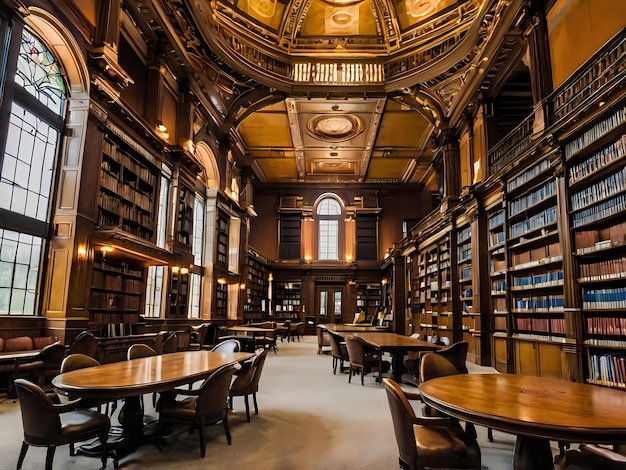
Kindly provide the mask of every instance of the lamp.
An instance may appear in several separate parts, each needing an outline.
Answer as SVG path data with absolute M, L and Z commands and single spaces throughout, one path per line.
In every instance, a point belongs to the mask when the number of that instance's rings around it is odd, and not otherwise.
M 227 280 L 225 278 L 219 277 L 221 278 L 217 278 L 217 283 L 221 285 L 223 285 L 227 283 Z
M 172 266 L 171 271 L 174 275 L 175 274 L 179 273 L 180 269 L 178 266 Z
M 180 274 L 183 275 L 188 274 L 189 270 L 188 268 L 184 267 L 180 269 Z
M 157 121 L 156 123 L 156 127 L 158 131 L 163 133 L 167 131 L 167 127 L 160 121 Z
M 77 249 L 77 257 L 79 260 L 83 260 L 85 259 L 87 255 L 87 251 L 85 247 L 83 246 L 79 246 Z

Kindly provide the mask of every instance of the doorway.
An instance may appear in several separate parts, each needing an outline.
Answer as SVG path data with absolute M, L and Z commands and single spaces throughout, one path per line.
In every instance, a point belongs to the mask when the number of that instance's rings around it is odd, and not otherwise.
M 345 301 L 344 289 L 344 285 L 319 285 L 315 287 L 316 297 L 316 310 L 318 318 L 318 323 L 343 323 L 343 313 Z

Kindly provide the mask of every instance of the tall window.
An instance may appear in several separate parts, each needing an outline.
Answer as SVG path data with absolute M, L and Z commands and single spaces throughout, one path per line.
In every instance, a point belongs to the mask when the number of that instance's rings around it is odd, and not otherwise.
M 8 221 L 0 229 L 0 314 L 13 314 L 34 315 L 39 295 L 43 256 L 46 247 L 50 216 L 50 204 L 61 132 L 64 122 L 66 87 L 60 64 L 46 46 L 27 31 L 23 31 L 17 61 L 13 96 L 7 96 L 7 102 L 11 109 L 7 134 L 2 153 L 0 180 L 0 210 L 9 213 L 4 219 Z
M 318 238 L 318 259 L 323 260 L 339 260 L 339 222 L 341 215 L 341 208 L 338 202 L 332 198 L 325 198 L 318 204 L 317 211 L 319 231 Z
M 194 265 L 198 266 L 202 265 L 203 244 L 204 234 L 204 202 L 197 193 L 194 205 L 194 216 L 193 233 L 192 250 L 194 258 Z M 189 318 L 200 318 L 201 275 L 197 273 L 191 273 L 190 278 L 190 297 L 189 310 L 188 314 Z

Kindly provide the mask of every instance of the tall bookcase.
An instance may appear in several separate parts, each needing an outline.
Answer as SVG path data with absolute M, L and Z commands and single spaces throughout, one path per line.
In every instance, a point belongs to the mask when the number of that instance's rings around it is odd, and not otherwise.
M 509 176 L 506 183 L 507 199 L 507 237 L 508 281 L 509 301 L 516 373 L 562 378 L 562 370 L 558 361 L 549 361 L 545 358 L 560 357 L 561 346 L 565 338 L 563 255 L 560 243 L 558 221 L 559 204 L 557 198 L 557 183 L 554 167 L 558 165 L 558 153 L 551 151 L 531 162 L 522 172 Z
M 139 323 L 139 315 L 143 308 L 143 293 L 145 289 L 145 278 L 144 269 L 139 265 L 134 265 L 124 261 L 107 259 L 105 253 L 96 251 L 93 269 L 91 290 L 89 301 L 90 323 L 104 336 L 115 336 L 130 333 L 130 325 Z
M 301 283 L 298 281 L 276 281 L 274 289 L 274 309 L 276 316 L 297 316 L 301 310 Z
M 372 283 L 364 284 L 358 283 L 356 289 L 356 303 L 357 311 L 365 313 L 366 319 L 370 319 L 377 314 L 378 310 L 382 308 L 383 304 L 383 291 L 380 283 Z
M 249 320 L 253 321 L 267 319 L 269 306 L 268 302 L 269 269 L 264 261 L 257 253 L 250 250 L 248 257 L 246 295 L 246 301 L 244 304 L 244 320 Z
M 169 317 L 186 318 L 188 313 L 189 299 L 189 289 L 190 291 L 189 280 L 190 276 L 188 272 L 181 272 L 181 270 L 176 270 L 176 272 L 172 271 L 170 279 L 170 288 L 169 292 L 170 296 Z
M 569 190 L 569 211 L 577 269 L 578 294 L 581 300 L 581 317 L 586 367 L 585 378 L 589 383 L 626 389 L 626 257 L 626 111 L 626 100 L 624 96 L 587 120 L 564 144 L 564 152 Z
M 487 242 L 489 263 L 489 276 L 490 308 L 492 336 L 491 346 L 492 350 L 492 365 L 500 372 L 506 373 L 508 369 L 508 331 L 507 318 L 509 313 L 506 296 L 508 291 L 506 279 L 507 271 L 505 238 L 506 240 L 505 211 L 501 201 L 487 209 L 487 230 L 488 238 Z
M 469 345 L 468 350 L 468 359 L 473 361 L 476 355 L 476 345 L 474 339 L 474 334 L 476 331 L 480 332 L 479 320 L 477 323 L 474 317 L 479 314 L 474 298 L 474 266 L 473 257 L 476 252 L 473 245 L 472 230 L 472 224 L 464 217 L 457 220 L 459 224 L 456 230 L 456 261 L 458 281 L 458 290 L 455 292 L 459 299 L 460 310 L 459 312 L 462 318 L 462 326 L 463 340 L 467 341 Z

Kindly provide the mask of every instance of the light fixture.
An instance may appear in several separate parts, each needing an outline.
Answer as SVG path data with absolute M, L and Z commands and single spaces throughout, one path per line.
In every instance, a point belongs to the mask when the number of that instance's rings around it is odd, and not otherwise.
M 346 257 L 346 261 L 350 262 L 352 260 L 352 256 L 351 254 L 347 254 Z
M 109 253 L 113 251 L 113 247 L 109 246 L 104 246 L 100 248 L 103 253 Z
M 79 246 L 77 249 L 77 257 L 79 260 L 83 260 L 85 259 L 87 255 L 87 251 L 85 247 L 83 246 Z
M 179 273 L 180 268 L 177 266 L 172 266 L 171 270 L 173 274 L 175 274 Z
M 240 283 L 239 287 L 241 290 L 245 290 L 246 286 L 246 284 L 244 283 Z
M 221 285 L 223 285 L 227 283 L 227 280 L 224 278 L 217 278 L 217 283 Z
M 160 121 L 157 121 L 156 123 L 156 127 L 159 132 L 164 133 L 167 131 L 167 127 Z
M 183 275 L 188 274 L 189 270 L 188 268 L 184 267 L 180 269 L 180 275 L 181 273 Z

